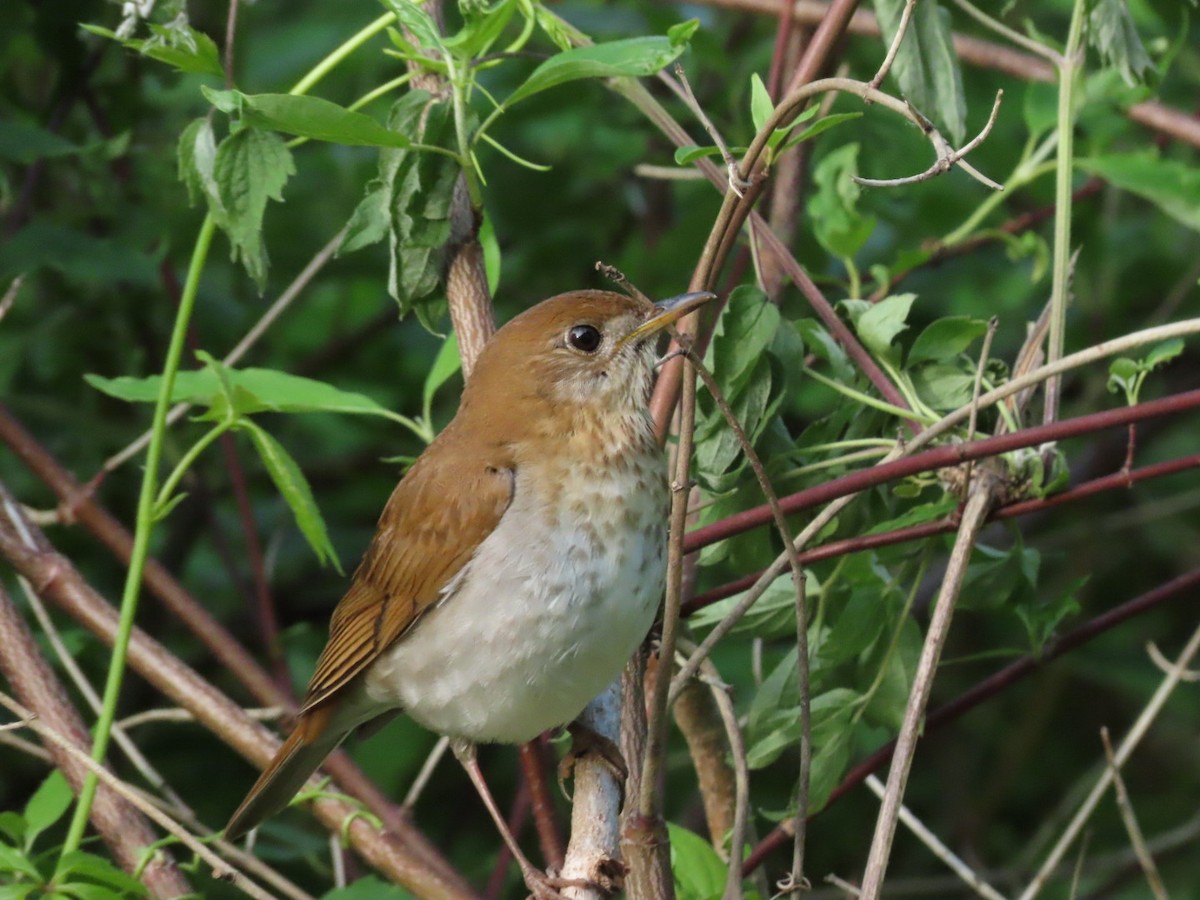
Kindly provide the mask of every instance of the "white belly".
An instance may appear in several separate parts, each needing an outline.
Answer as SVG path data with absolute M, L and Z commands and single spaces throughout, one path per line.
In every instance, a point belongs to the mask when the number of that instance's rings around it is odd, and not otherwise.
M 377 660 L 366 675 L 365 688 L 372 701 L 400 707 L 416 721 L 437 732 L 481 742 L 523 742 L 548 729 L 567 724 L 616 677 L 650 628 L 662 593 L 665 568 L 665 483 L 646 498 L 644 473 L 629 472 L 629 477 L 596 481 L 587 494 L 550 504 L 534 496 L 518 475 L 513 503 L 441 602 Z M 578 521 L 583 512 L 588 527 L 564 528 L 564 521 Z M 631 506 L 627 501 L 631 489 L 644 494 Z

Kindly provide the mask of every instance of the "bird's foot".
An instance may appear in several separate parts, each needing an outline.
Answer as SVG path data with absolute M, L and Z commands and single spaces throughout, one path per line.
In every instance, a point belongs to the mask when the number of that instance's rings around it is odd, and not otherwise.
M 591 754 L 597 755 L 613 776 L 622 793 L 621 804 L 624 805 L 624 788 L 628 775 L 628 768 L 617 744 L 609 738 L 578 722 L 573 722 L 567 727 L 572 737 L 572 746 L 560 762 L 558 768 L 558 779 L 560 788 L 566 795 L 565 781 L 572 776 L 576 762 L 582 757 Z

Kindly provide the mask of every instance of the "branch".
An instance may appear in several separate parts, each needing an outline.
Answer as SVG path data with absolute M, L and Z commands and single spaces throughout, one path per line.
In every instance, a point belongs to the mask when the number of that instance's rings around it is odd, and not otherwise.
M 135 627 L 130 637 L 128 659 L 130 667 L 171 700 L 192 712 L 198 721 L 256 766 L 264 768 L 278 748 L 279 740 L 154 639 Z M 402 819 L 390 821 L 386 832 L 375 827 L 359 814 L 358 808 L 340 799 L 324 798 L 314 804 L 314 813 L 333 831 L 345 829 L 351 844 L 365 859 L 394 880 L 423 896 L 446 898 L 470 898 L 474 893 L 417 830 Z M 40 531 L 25 518 L 5 486 L 0 482 L 0 552 L 43 598 L 53 602 L 102 640 L 111 644 L 116 630 L 117 612 L 81 578 L 70 562 L 53 550 Z
M 1112 783 L 1114 770 L 1124 766 L 1181 680 L 1182 675 L 1200 651 L 1200 626 L 1191 635 L 1177 659 L 1171 672 L 1167 674 L 1113 755 L 1111 765 L 1107 766 L 1032 880 L 1018 900 L 1032 900 L 1043 886 L 1083 828 L 1091 814 Z
M 73 750 L 87 760 L 88 731 L 62 685 L 38 648 L 35 637 L 21 617 L 8 594 L 0 583 L 0 670 L 23 703 L 17 705 L 0 694 L 0 699 L 23 720 L 36 720 L 41 727 L 38 731 L 55 764 L 63 773 L 74 792 L 78 793 L 89 767 L 68 751 Z M 136 872 L 147 849 L 155 843 L 157 836 L 137 809 L 124 798 L 108 790 L 99 793 L 91 811 L 91 821 L 122 868 L 131 873 Z M 175 897 L 192 892 L 189 883 L 166 853 L 156 852 L 141 876 L 156 897 Z M 52 731 L 59 740 L 49 739 L 43 731 Z
M 926 635 L 898 737 L 864 875 L 860 898 L 864 900 L 877 900 L 881 893 L 902 799 L 915 753 L 920 729 L 938 663 L 949 632 L 950 623 L 965 576 L 970 555 L 1001 483 L 998 475 L 981 466 L 972 482 L 960 529 L 950 556 Z
M 1113 489 L 1127 489 L 1140 482 L 1181 472 L 1200 467 L 1200 453 L 1127 471 L 1123 470 L 1093 479 L 1049 497 L 1025 500 L 994 508 L 987 521 L 992 522 L 1043 511 Z M 807 565 L 857 552 L 908 542 L 955 531 L 959 525 L 955 517 L 951 517 L 895 530 L 831 541 L 799 554 L 800 563 Z M 702 608 L 746 590 L 758 580 L 766 570 L 759 570 L 693 597 L 682 609 L 685 617 Z
M 1043 646 L 1039 653 L 1023 657 L 1003 668 L 929 714 L 924 723 L 925 734 L 956 720 L 967 712 L 1043 667 L 1053 660 L 1081 646 L 1132 618 L 1171 600 L 1194 597 L 1196 589 L 1200 589 L 1200 567 L 1104 613 Z M 823 811 L 860 784 L 873 772 L 889 761 L 895 746 L 894 739 L 880 748 L 854 767 L 831 793 Z M 753 871 L 772 852 L 787 843 L 790 834 L 786 827 L 779 826 L 754 848 L 746 863 L 746 871 Z

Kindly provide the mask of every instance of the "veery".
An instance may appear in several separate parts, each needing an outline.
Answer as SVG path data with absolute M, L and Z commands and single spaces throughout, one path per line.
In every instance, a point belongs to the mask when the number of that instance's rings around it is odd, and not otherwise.
M 553 297 L 524 312 L 498 331 L 481 352 L 455 418 L 421 455 L 395 489 L 380 518 L 377 532 L 332 618 L 329 639 L 312 677 L 294 729 L 225 828 L 233 840 L 285 806 L 331 751 L 355 728 L 400 709 L 431 730 L 448 735 L 536 894 L 547 894 L 547 879 L 519 853 L 482 781 L 472 750 L 475 742 L 523 742 L 570 721 L 613 680 L 649 631 L 662 593 L 665 571 L 666 467 L 647 412 L 658 331 L 713 297 L 695 292 L 655 304 L 605 291 L 577 291 Z

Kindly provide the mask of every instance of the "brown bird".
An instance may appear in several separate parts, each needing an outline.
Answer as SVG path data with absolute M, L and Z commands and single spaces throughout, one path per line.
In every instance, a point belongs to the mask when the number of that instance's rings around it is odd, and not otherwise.
M 569 722 L 616 677 L 652 624 L 664 585 L 667 475 L 647 410 L 658 332 L 713 297 L 707 293 L 688 293 L 656 304 L 603 291 L 575 291 L 548 299 L 510 321 L 487 343 L 464 390 L 458 414 L 401 479 L 382 513 L 375 536 L 331 620 L 329 640 L 317 663 L 294 729 L 225 828 L 232 841 L 284 807 L 328 755 L 357 727 L 401 709 L 433 732 L 448 735 L 535 894 L 547 895 L 547 879 L 520 854 L 484 784 L 474 757 L 475 742 L 520 743 Z

